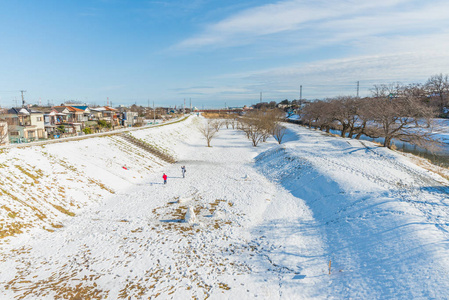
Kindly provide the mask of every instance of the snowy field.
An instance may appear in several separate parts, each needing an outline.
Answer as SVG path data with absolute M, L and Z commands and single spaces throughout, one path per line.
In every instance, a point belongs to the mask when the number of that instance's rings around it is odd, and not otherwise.
M 284 144 L 278 145 L 272 139 L 254 149 L 241 131 L 222 128 L 209 149 L 196 128 L 201 118 L 191 117 L 185 122 L 131 132 L 134 136 L 176 158 L 178 163 L 169 164 L 116 136 L 96 138 L 50 145 L 4 150 L 0 155 L 0 299 L 207 299 L 443 299 L 449 297 L 449 206 L 447 180 L 414 164 L 410 158 L 367 142 L 337 138 L 290 124 Z M 182 178 L 181 166 L 187 166 L 186 178 Z M 168 176 L 167 185 L 161 183 L 164 171 Z M 190 211 L 189 223 L 184 220 L 186 211 Z

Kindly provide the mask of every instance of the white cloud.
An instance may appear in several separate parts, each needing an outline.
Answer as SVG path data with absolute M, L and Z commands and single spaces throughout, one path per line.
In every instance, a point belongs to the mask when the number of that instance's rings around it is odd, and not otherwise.
M 370 1 L 371 2 L 351 1 L 313 1 L 315 2 L 294 0 L 295 1 L 284 1 L 273 4 L 270 4 L 246 10 L 220 21 L 205 28 L 204 32 L 194 37 L 186 39 L 176 46 L 180 48 L 223 47 L 248 43 L 248 38 L 253 39 L 262 36 L 269 35 L 298 30 L 310 24 L 343 18 L 349 18 L 353 15 L 357 15 L 369 13 L 375 10 L 381 10 L 386 8 L 390 8 L 402 3 L 411 2 L 410 0 Z

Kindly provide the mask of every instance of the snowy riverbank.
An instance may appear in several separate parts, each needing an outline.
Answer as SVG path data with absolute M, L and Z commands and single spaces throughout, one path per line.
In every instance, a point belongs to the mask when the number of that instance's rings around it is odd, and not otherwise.
M 34 215 L 36 211 L 19 201 L 2 196 L 2 205 L 14 207 L 27 222 L 40 223 L 32 231 L 0 240 L 0 296 L 49 299 L 59 296 L 90 298 L 133 299 L 154 297 L 179 299 L 192 297 L 217 299 L 256 298 L 266 299 L 379 298 L 444 298 L 448 287 L 446 276 L 449 271 L 448 231 L 449 215 L 446 180 L 418 167 L 404 156 L 368 143 L 331 137 L 290 124 L 285 144 L 279 146 L 273 140 L 254 149 L 242 132 L 222 128 L 209 149 L 195 127 L 201 118 L 191 117 L 188 121 L 163 127 L 132 132 L 135 136 L 177 158 L 177 163 L 169 165 L 114 137 L 100 138 L 25 149 L 13 149 L 1 154 L 3 161 L 2 176 L 24 179 L 7 181 L 8 189 L 15 190 L 23 184 L 23 197 L 50 199 L 40 203 L 39 212 L 48 209 L 49 222 Z M 71 218 L 53 207 L 61 200 L 56 192 L 64 188 L 62 196 L 76 215 Z M 28 173 L 42 174 L 32 186 L 27 174 L 5 161 L 13 161 Z M 197 220 L 190 223 L 181 222 L 190 206 Z M 46 182 L 59 186 L 48 191 L 41 186 Z M 37 228 L 57 223 L 49 232 Z M 162 171 L 169 176 L 167 185 L 162 184 Z M 182 179 L 180 168 L 186 165 L 187 177 Z M 332 259 L 331 275 L 327 268 Z M 29 187 L 20 181 L 29 180 Z

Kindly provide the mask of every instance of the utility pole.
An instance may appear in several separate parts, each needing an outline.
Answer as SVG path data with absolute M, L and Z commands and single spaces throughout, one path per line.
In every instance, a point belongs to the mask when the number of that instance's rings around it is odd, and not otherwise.
M 185 116 L 185 105 L 186 101 L 184 97 L 183 113 Z
M 153 103 L 153 126 L 155 123 L 155 109 L 154 100 Z
M 19 91 L 21 92 L 22 102 L 22 107 L 25 107 L 24 92 L 27 92 L 24 90 Z
M 262 101 L 262 92 L 260 92 L 260 104 Z
M 359 96 L 359 81 L 357 81 L 357 99 Z
M 192 103 L 191 98 L 189 98 L 190 104 L 190 113 L 192 113 Z
M 300 103 L 302 100 L 302 85 L 300 85 Z

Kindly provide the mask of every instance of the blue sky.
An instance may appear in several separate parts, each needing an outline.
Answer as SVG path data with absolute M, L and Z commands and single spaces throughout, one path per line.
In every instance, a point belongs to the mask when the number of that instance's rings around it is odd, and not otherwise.
M 4 107 L 13 106 L 15 99 L 20 100 L 19 90 L 26 90 L 25 97 L 29 103 L 61 103 L 68 100 L 75 100 L 102 105 L 109 99 L 114 105 L 135 103 L 143 105 L 154 102 L 158 105 L 182 105 L 185 99 L 200 107 L 239 106 L 258 102 L 262 91 L 264 101 L 299 98 L 299 86 L 303 85 L 303 98 L 312 99 L 343 95 L 356 95 L 356 82 L 360 80 L 360 95 L 367 95 L 373 84 L 388 83 L 399 81 L 404 83 L 423 82 L 433 74 L 449 74 L 449 1 L 378 0 L 374 1 L 341 0 L 233 1 L 200 0 L 180 1 L 124 1 L 118 0 L 68 1 L 0 0 L 0 105 Z

